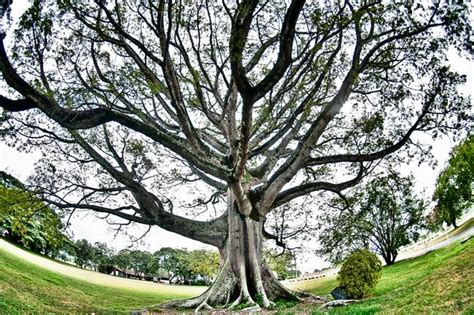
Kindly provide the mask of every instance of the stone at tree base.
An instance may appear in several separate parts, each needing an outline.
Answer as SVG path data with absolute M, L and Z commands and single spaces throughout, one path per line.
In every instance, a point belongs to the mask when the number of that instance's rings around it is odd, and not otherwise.
M 340 287 L 337 287 L 333 290 L 332 290 L 330 294 L 332 295 L 335 300 L 347 300 L 350 298 L 346 292 L 344 288 L 339 286 Z

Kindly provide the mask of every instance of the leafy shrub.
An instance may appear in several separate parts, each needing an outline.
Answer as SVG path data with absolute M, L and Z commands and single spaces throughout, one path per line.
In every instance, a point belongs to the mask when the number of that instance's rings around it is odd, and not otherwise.
M 349 297 L 359 299 L 370 292 L 376 285 L 381 276 L 382 264 L 375 254 L 365 249 L 354 252 L 346 258 L 338 274 L 338 279 L 340 286 L 344 288 Z

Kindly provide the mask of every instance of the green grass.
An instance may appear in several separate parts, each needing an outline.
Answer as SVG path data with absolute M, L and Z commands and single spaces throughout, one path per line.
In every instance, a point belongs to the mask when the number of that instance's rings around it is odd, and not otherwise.
M 120 289 L 97 285 L 63 276 L 28 263 L 0 249 L 0 314 L 51 313 L 127 313 L 131 310 L 138 309 L 165 301 L 182 297 L 186 297 L 186 293 L 180 296 L 163 293 L 144 292 L 136 290 Z
M 329 294 L 329 292 L 337 286 L 336 276 L 331 276 L 304 281 L 291 283 L 287 286 L 291 289 L 299 291 L 307 291 L 313 294 L 318 295 L 324 295 Z
M 433 313 L 437 314 L 458 313 L 474 314 L 474 238 L 463 244 L 458 242 L 423 256 L 403 261 L 384 268 L 382 278 L 373 293 L 366 299 L 354 305 L 330 310 L 328 314 L 406 314 Z M 67 277 L 35 266 L 0 249 L 0 314 L 49 313 L 127 313 L 128 311 L 154 305 L 167 300 L 189 296 L 183 287 L 183 293 L 180 297 L 174 292 L 155 292 L 115 288 L 97 285 Z M 305 282 L 306 290 L 318 295 L 326 295 L 338 284 L 334 276 Z M 294 313 L 303 312 L 320 314 L 316 304 L 306 304 L 279 310 L 278 313 Z
M 376 313 L 385 314 L 421 314 L 425 313 L 446 314 L 461 313 L 474 314 L 474 238 L 463 244 L 456 242 L 451 245 L 416 258 L 405 260 L 384 268 L 382 278 L 373 293 L 366 299 L 356 304 L 330 310 L 328 314 L 372 314 Z M 315 280 L 307 284 L 308 291 L 315 294 L 322 295 L 329 294 L 331 290 L 337 286 L 336 277 L 319 280 Z M 288 311 L 293 312 L 301 311 L 304 305 Z M 320 310 L 313 310 L 313 314 L 319 314 Z

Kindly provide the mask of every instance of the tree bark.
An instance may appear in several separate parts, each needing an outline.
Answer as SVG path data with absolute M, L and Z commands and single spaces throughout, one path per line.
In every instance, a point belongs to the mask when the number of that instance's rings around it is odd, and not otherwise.
M 261 305 L 266 308 L 273 306 L 273 301 L 280 299 L 299 299 L 300 293 L 293 292 L 283 286 L 275 277 L 268 267 L 263 257 L 262 236 L 263 220 L 255 220 L 240 214 L 233 198 L 229 198 L 228 211 L 228 234 L 225 247 L 219 249 L 221 256 L 221 267 L 215 281 L 207 291 L 198 297 L 186 300 L 173 301 L 160 306 L 168 308 L 193 308 L 197 311 L 203 309 L 212 309 L 216 307 L 222 307 L 234 309 L 238 306 L 254 310 L 259 309 Z
M 451 220 L 451 224 L 455 230 L 456 229 L 458 228 L 456 221 L 456 218 L 453 216 L 452 216 Z
M 383 252 L 381 253 L 382 257 L 384 260 L 387 266 L 393 265 L 395 262 L 396 258 L 398 254 L 396 251 L 392 251 L 388 250 L 389 251 Z

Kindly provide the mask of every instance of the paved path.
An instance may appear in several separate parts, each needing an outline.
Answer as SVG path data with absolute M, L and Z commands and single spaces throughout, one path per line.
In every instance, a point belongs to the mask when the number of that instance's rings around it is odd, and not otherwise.
M 445 236 L 441 236 L 440 239 L 445 238 L 444 240 L 435 244 L 426 246 L 420 246 L 415 249 L 405 252 L 401 252 L 398 256 L 396 260 L 398 261 L 423 255 L 429 252 L 446 246 L 455 241 L 465 239 L 469 237 L 474 235 L 474 226 L 473 226 L 455 235 L 448 238 Z
M 462 225 L 466 224 L 473 225 L 470 227 L 465 229 L 460 232 L 456 232 L 456 230 L 450 230 L 445 233 L 428 240 L 426 240 L 410 246 L 400 252 L 396 260 L 397 262 L 401 260 L 407 259 L 420 256 L 432 251 L 446 246 L 455 241 L 465 239 L 474 236 L 474 225 L 471 223 L 473 210 L 470 213 L 471 217 L 465 219 L 459 228 L 461 231 Z M 336 267 L 316 275 L 309 275 L 304 277 L 282 281 L 289 287 L 301 289 L 307 287 L 307 283 L 313 282 L 319 278 L 335 277 L 339 271 L 339 267 Z
M 176 294 L 178 296 L 196 296 L 205 291 L 206 287 L 196 286 L 169 285 L 138 280 L 129 279 L 112 276 L 89 270 L 83 269 L 70 265 L 57 262 L 21 249 L 1 239 L 0 240 L 0 255 L 3 250 L 17 257 L 27 261 L 33 264 L 57 273 L 77 279 L 100 285 L 123 288 L 127 289 L 160 293 Z

